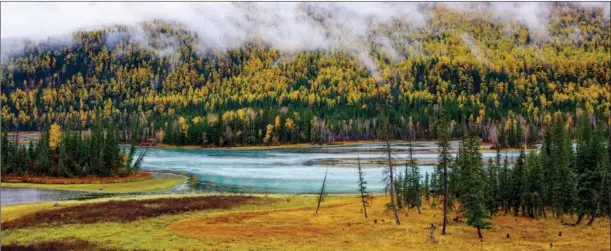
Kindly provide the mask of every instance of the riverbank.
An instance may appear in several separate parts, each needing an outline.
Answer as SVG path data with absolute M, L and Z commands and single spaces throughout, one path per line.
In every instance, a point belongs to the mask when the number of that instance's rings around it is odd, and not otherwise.
M 187 149 L 185 150 L 194 149 L 219 150 L 270 150 L 293 149 L 300 149 L 315 148 L 330 147 L 353 146 L 369 144 L 381 144 L 385 141 L 367 140 L 357 140 L 355 141 L 342 141 L 325 144 L 301 143 L 295 143 L 276 145 L 262 145 L 244 146 L 222 147 L 211 146 L 189 145 L 180 146 L 167 144 L 145 145 L 138 147 L 147 148 L 176 149 Z M 496 152 L 496 150 L 491 143 L 482 142 L 480 148 L 482 152 Z M 419 143 L 428 143 L 436 145 L 437 141 L 429 140 L 419 140 L 414 142 L 414 144 Z M 407 144 L 411 141 L 399 140 L 393 140 L 390 144 Z M 518 152 L 521 148 L 501 148 L 501 152 L 510 151 Z M 458 149 L 458 140 L 451 141 L 453 148 Z M 537 146 L 530 146 L 526 149 L 531 150 L 537 149 Z M 396 149 L 392 150 L 396 152 Z
M 221 147 L 209 145 L 205 146 L 199 145 L 174 145 L 161 143 L 153 145 L 146 144 L 138 145 L 138 147 L 145 148 L 177 149 L 201 149 L 224 150 L 269 150 L 288 149 L 311 148 L 323 147 L 344 146 L 350 146 L 368 144 L 376 144 L 384 143 L 383 141 L 375 140 L 352 140 L 348 141 L 339 141 L 331 143 L 318 144 L 312 143 L 286 143 L 278 145 L 250 145 L 226 147 Z M 38 140 L 40 133 L 36 131 L 22 131 L 24 132 L 19 132 L 20 142 L 25 143 Z M 484 141 L 485 142 L 481 142 L 481 147 L 482 151 L 495 151 L 492 144 Z M 399 143 L 409 143 L 409 141 L 403 140 L 394 140 L 390 142 L 394 144 Z M 501 151 L 519 151 L 519 148 L 502 148 Z M 435 143 L 438 141 L 430 140 L 418 140 L 413 142 Z M 456 148 L 458 145 L 458 140 L 453 140 Z M 528 150 L 536 149 L 536 147 L 530 146 Z M 15 132 L 9 132 L 9 136 L 17 133 Z
M 95 217 L 84 210 L 71 210 L 70 207 L 91 208 L 85 205 L 92 202 L 65 202 L 60 209 L 54 209 L 51 203 L 37 203 L 28 207 L 24 205 L 8 206 L 1 209 L 3 222 L 10 220 L 26 219 L 28 214 L 48 211 L 40 216 L 46 216 L 52 210 L 64 210 L 78 215 L 79 220 L 67 223 L 56 222 L 58 218 L 53 218 L 53 227 L 38 224 L 34 220 L 24 226 L 2 231 L 4 246 L 19 245 L 31 247 L 37 244 L 82 242 L 92 246 L 87 250 L 134 250 L 318 250 L 322 249 L 335 250 L 527 250 L 548 250 L 551 244 L 554 250 L 603 250 L 609 246 L 609 218 L 601 218 L 591 227 L 580 226 L 576 227 L 562 225 L 556 218 L 534 220 L 529 218 L 500 215 L 491 220 L 492 229 L 483 231 L 484 241 L 477 239 L 477 230 L 461 222 L 451 221 L 448 226 L 448 235 L 441 235 L 440 227 L 435 232 L 436 243 L 430 240 L 430 224 L 440 225 L 443 219 L 441 207 L 423 206 L 421 215 L 414 210 L 400 214 L 401 225 L 395 225 L 392 214 L 383 207 L 389 198 L 376 195 L 367 211 L 369 218 L 364 217 L 360 200 L 357 196 L 328 196 L 315 216 L 316 196 L 256 195 L 258 199 L 243 201 L 225 208 L 205 208 L 192 211 L 126 220 L 87 222 L 88 217 Z M 133 199 L 105 199 L 95 200 L 95 205 L 113 200 L 128 205 L 134 204 Z M 144 215 L 149 215 L 156 207 L 154 203 L 142 208 Z M 154 198 L 199 198 L 192 195 L 176 196 L 154 196 Z M 235 195 L 219 196 L 235 202 Z M 453 211 L 449 215 L 450 220 L 456 217 Z
M 81 177 L 70 177 L 72 178 L 64 177 L 40 176 L 24 176 L 6 175 L 2 176 L 2 183 L 22 183 L 45 184 L 90 184 L 111 183 L 115 183 L 130 182 L 148 180 L 153 178 L 151 173 L 145 172 L 137 172 L 124 177 L 120 176 L 106 177 L 93 176 Z
M 243 146 L 221 147 L 212 146 L 190 145 L 186 145 L 182 146 L 166 144 L 157 144 L 153 146 L 140 146 L 143 147 L 151 147 L 169 149 L 177 148 L 178 149 L 200 149 L 223 150 L 267 150 L 288 149 L 311 148 L 323 147 L 342 146 L 351 146 L 365 144 L 378 143 L 382 143 L 379 141 L 374 141 L 343 141 L 326 144 L 300 143 L 292 143 L 276 145 L 257 145 Z M 405 143 L 405 141 L 393 141 L 393 143 Z
M 186 181 L 188 178 L 182 175 L 166 173 L 159 173 L 155 172 L 149 174 L 149 178 L 143 179 L 116 182 L 116 180 L 112 180 L 109 182 L 104 182 L 92 183 L 76 183 L 81 180 L 76 180 L 71 184 L 52 184 L 30 183 L 18 182 L 20 183 L 8 182 L 4 182 L 0 183 L 0 187 L 5 188 L 29 188 L 46 189 L 72 191 L 78 191 L 100 193 L 124 193 L 147 192 L 166 190 L 170 189 Z M 63 182 L 67 182 L 69 181 L 61 180 Z

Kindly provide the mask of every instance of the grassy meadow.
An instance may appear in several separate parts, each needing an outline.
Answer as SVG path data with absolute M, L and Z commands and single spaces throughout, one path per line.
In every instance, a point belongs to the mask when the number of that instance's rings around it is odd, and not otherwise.
M 500 250 L 609 250 L 609 219 L 599 218 L 593 226 L 573 226 L 563 225 L 556 219 L 534 219 L 501 215 L 491 220 L 494 228 L 483 231 L 484 241 L 479 240 L 475 229 L 461 222 L 450 221 L 447 235 L 441 235 L 442 209 L 424 206 L 420 215 L 415 208 L 400 214 L 401 225 L 395 226 L 391 212 L 383 210 L 388 197 L 376 196 L 368 210 L 369 217 L 365 220 L 359 199 L 352 195 L 336 195 L 327 197 L 321 206 L 319 214 L 315 216 L 316 196 L 285 196 L 275 195 L 254 197 L 224 195 L 220 196 L 149 196 L 136 199 L 101 199 L 85 202 L 64 202 L 60 208 L 54 208 L 51 203 L 39 203 L 32 205 L 11 205 L 2 207 L 3 245 L 9 248 L 32 248 L 28 250 L 43 250 L 51 246 L 69 248 L 91 250 Z M 438 225 L 433 242 L 430 237 L 430 224 Z M 100 218 L 99 210 L 104 210 L 108 218 Z M 455 219 L 455 211 L 448 218 Z M 575 220 L 566 216 L 567 221 Z

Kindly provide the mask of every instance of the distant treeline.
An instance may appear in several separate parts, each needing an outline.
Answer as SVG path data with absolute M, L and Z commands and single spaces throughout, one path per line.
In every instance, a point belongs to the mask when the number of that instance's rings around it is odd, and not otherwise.
M 1 166 L 2 175 L 33 176 L 74 177 L 82 177 L 91 175 L 104 177 L 117 176 L 126 176 L 139 170 L 145 151 L 136 151 L 135 144 L 137 137 L 135 133 L 131 140 L 131 146 L 127 152 L 123 151 L 119 144 L 120 132 L 111 120 L 97 119 L 94 123 L 90 133 L 84 133 L 80 131 L 66 130 L 62 132 L 62 128 L 55 123 L 42 131 L 39 142 L 30 141 L 28 145 L 18 143 L 18 134 L 15 134 L 13 141 L 9 137 L 5 126 L 3 128 L 1 146 L 2 161 Z

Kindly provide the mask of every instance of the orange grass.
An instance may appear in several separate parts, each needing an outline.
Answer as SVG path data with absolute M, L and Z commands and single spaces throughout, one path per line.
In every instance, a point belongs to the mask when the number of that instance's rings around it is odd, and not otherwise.
M 530 250 L 550 250 L 550 242 L 553 246 L 553 250 L 609 250 L 609 219 L 598 219 L 594 226 L 590 227 L 583 226 L 573 227 L 561 225 L 557 219 L 541 219 L 537 220 L 511 216 L 499 216 L 492 220 L 493 229 L 483 231 L 484 241 L 480 243 L 475 229 L 464 224 L 451 222 L 448 226 L 449 235 L 441 236 L 442 210 L 425 207 L 419 215 L 415 209 L 401 213 L 401 225 L 397 227 L 392 219 L 392 214 L 383 210 L 383 205 L 386 201 L 386 197 L 376 197 L 372 206 L 368 210 L 369 218 L 365 219 L 361 211 L 359 198 L 347 197 L 336 204 L 322 206 L 318 216 L 314 216 L 314 198 L 311 207 L 294 209 L 231 213 L 216 216 L 196 218 L 172 224 L 168 228 L 184 237 L 217 242 L 222 248 L 240 250 L 258 249 L 303 250 Z M 429 228 L 432 223 L 439 227 L 435 234 L 438 244 L 433 244 L 429 237 Z M 562 237 L 558 236 L 558 231 L 562 231 Z M 456 216 L 452 213 L 450 219 Z M 505 238 L 508 233 L 510 238 Z
M 415 209 L 400 213 L 401 226 L 394 225 L 392 213 L 383 210 L 388 197 L 376 196 L 368 210 L 369 218 L 365 219 L 361 211 L 360 199 L 353 195 L 340 196 L 336 195 L 329 196 L 321 206 L 318 216 L 314 216 L 317 196 L 287 196 L 275 195 L 271 197 L 284 198 L 267 203 L 247 203 L 228 209 L 221 209 L 165 215 L 128 222 L 101 222 L 89 224 L 72 224 L 53 227 L 41 226 L 2 231 L 3 244 L 31 245 L 48 241 L 76 238 L 91 242 L 103 248 L 141 249 L 146 250 L 342 250 L 474 250 L 514 251 L 563 250 L 592 251 L 609 250 L 609 218 L 598 218 L 593 226 L 564 226 L 556 219 L 528 219 L 523 217 L 499 216 L 491 220 L 493 229 L 483 231 L 484 241 L 480 243 L 475 229 L 463 223 L 450 222 L 447 235 L 441 236 L 442 211 L 425 205 L 420 215 Z M 439 228 L 434 232 L 438 243 L 434 244 L 429 237 L 429 224 L 436 224 Z M 39 210 L 46 207 L 52 208 L 51 203 L 40 205 Z M 574 222 L 575 218 L 567 215 L 564 220 Z M 19 213 L 2 208 L 3 213 Z M 453 211 L 448 217 L 452 220 L 455 216 Z M 14 214 L 11 219 L 20 218 Z M 560 230 L 563 236 L 558 236 Z

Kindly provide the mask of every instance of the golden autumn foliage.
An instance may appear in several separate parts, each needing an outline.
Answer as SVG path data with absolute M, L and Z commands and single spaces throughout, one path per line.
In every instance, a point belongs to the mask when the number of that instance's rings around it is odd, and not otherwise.
M 80 121 L 79 129 L 90 128 L 96 112 L 113 117 L 122 129 L 129 127 L 128 119 L 138 115 L 151 132 L 164 130 L 166 143 L 202 144 L 198 141 L 183 142 L 169 132 L 176 131 L 190 139 L 202 139 L 216 145 L 226 141 L 225 128 L 215 127 L 217 120 L 228 126 L 236 144 L 263 144 L 268 124 L 273 125 L 275 136 L 281 141 L 319 139 L 326 142 L 337 140 L 374 139 L 379 105 L 388 103 L 392 108 L 395 126 L 403 130 L 406 126 L 398 122 L 412 116 L 417 138 L 433 138 L 431 113 L 444 109 L 454 121 L 470 121 L 477 125 L 478 132 L 485 137 L 487 123 L 502 125 L 510 112 L 523 116 L 532 131 L 540 131 L 543 120 L 558 111 L 571 114 L 580 106 L 588 114 L 600 118 L 608 116 L 611 104 L 611 46 L 609 37 L 611 27 L 600 9 L 570 6 L 560 2 L 550 7 L 549 36 L 545 39 L 537 38 L 527 26 L 490 18 L 488 9 L 484 6 L 481 12 L 462 12 L 440 6 L 431 9 L 431 22 L 418 29 L 402 32 L 410 26 L 398 20 L 382 24 L 375 30 L 380 37 L 387 37 L 396 51 L 396 57 L 391 57 L 389 50 L 373 41 L 364 47 L 362 53 L 374 61 L 376 70 L 366 67 L 359 55 L 341 50 L 298 50 L 294 53 L 288 53 L 256 39 L 222 50 L 201 53 L 199 38 L 185 28 L 159 20 L 140 23 L 152 42 L 160 37 L 180 41 L 175 51 L 162 56 L 127 39 L 112 45 L 106 44 L 107 34 L 124 31 L 124 27 L 115 26 L 73 33 L 74 44 L 45 49 L 44 45 L 27 44 L 23 54 L 11 57 L 2 65 L 2 119 L 10 123 L 12 130 L 36 130 L 52 123 Z M 325 118 L 324 128 L 309 128 L 314 117 Z M 287 119 L 292 119 L 295 128 L 286 127 Z M 353 126 L 344 126 L 342 121 L 353 120 Z
M 49 146 L 51 150 L 56 150 L 61 140 L 61 136 L 62 132 L 61 133 L 61 128 L 57 123 L 56 125 L 55 123 L 51 125 L 49 132 Z

